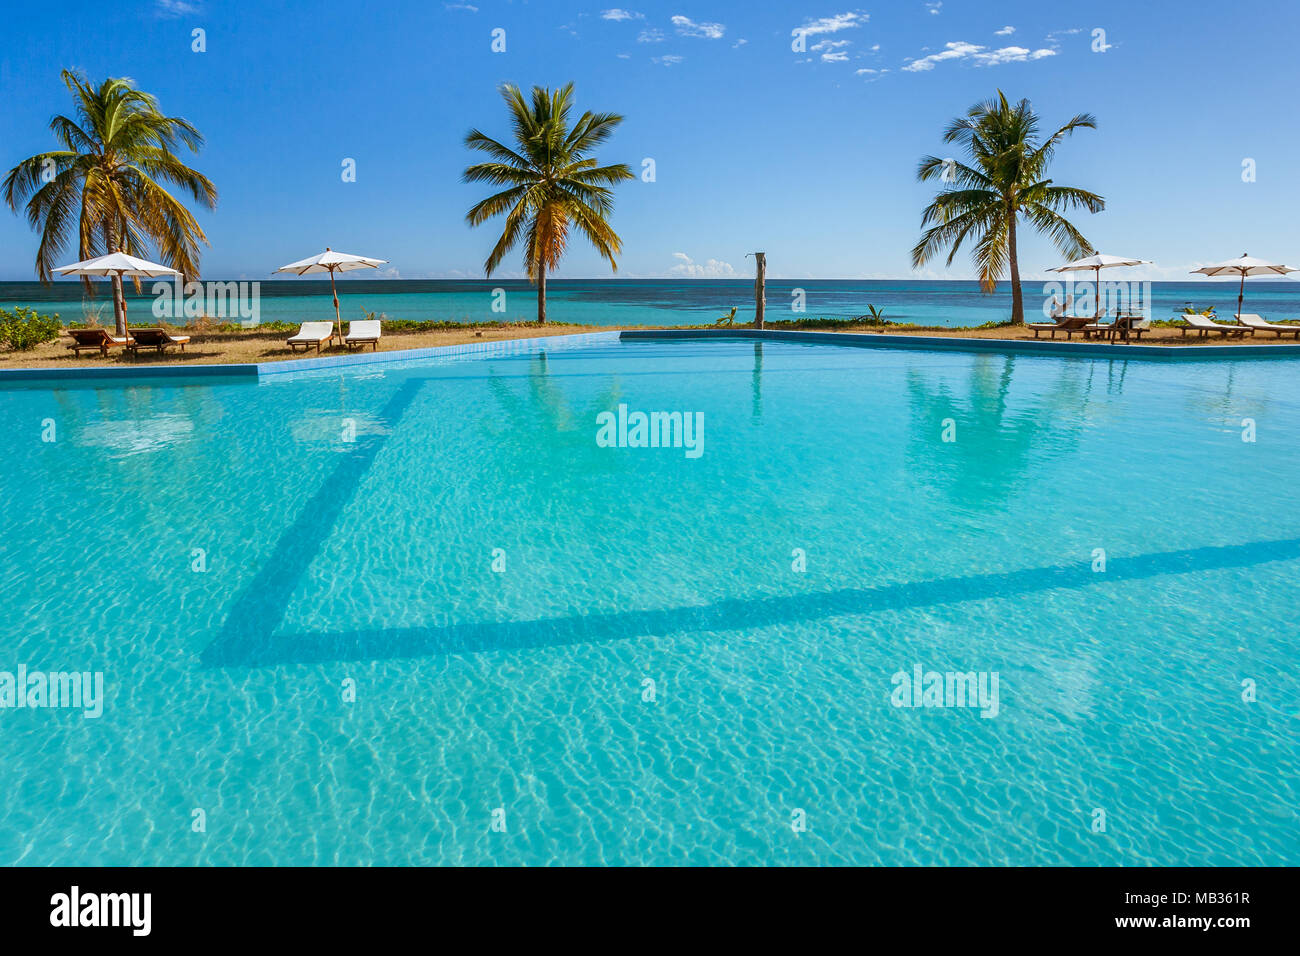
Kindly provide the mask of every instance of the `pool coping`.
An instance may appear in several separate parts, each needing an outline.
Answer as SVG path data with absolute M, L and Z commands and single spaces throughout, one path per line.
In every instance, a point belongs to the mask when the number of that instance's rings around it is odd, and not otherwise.
M 63 381 L 75 382 L 88 379 L 101 381 L 150 379 L 201 378 L 211 377 L 235 380 L 247 378 L 255 379 L 258 374 L 258 366 L 250 363 L 230 364 L 182 365 L 127 367 L 63 367 L 55 368 L 43 367 L 8 369 L 0 370 L 0 384 L 7 382 L 47 381 L 56 383 Z
M 850 347 L 895 348 L 934 351 L 1021 353 L 1094 358 L 1176 360 L 1220 359 L 1228 357 L 1256 359 L 1300 359 L 1300 344 L 1158 346 L 1133 344 L 1107 344 L 1036 339 L 987 339 L 966 337 L 764 329 L 624 329 L 619 338 L 628 340 L 719 339 L 752 339 L 841 345 Z
M 261 379 L 294 373 L 363 367 L 432 358 L 531 353 L 547 347 L 579 347 L 626 340 L 766 340 L 826 344 L 854 347 L 993 353 L 1015 353 L 1096 358 L 1192 361 L 1206 359 L 1300 359 L 1300 344 L 1158 346 L 1063 342 L 1058 340 L 1019 340 L 871 333 L 721 328 L 717 329 L 663 328 L 601 331 L 361 353 L 257 363 L 115 367 L 80 367 L 0 369 L 0 386 L 7 382 L 73 382 L 83 380 L 129 383 L 136 380 L 215 378 L 228 380 Z
M 133 367 L 76 367 L 0 369 L 0 386 L 7 382 L 74 382 L 87 379 L 128 384 L 138 379 L 219 378 L 230 380 L 257 379 L 304 372 L 360 367 L 431 358 L 445 358 L 479 354 L 490 355 L 531 353 L 543 349 L 550 343 L 556 346 L 577 347 L 618 341 L 619 330 L 514 339 L 504 339 L 411 349 L 364 352 L 260 363 L 147 366 Z
M 355 353 L 259 364 L 255 366 L 259 377 L 263 377 L 300 372 L 381 364 L 430 358 L 441 358 L 480 354 L 496 355 L 533 352 L 545 347 L 547 343 L 562 343 L 567 347 L 591 345 L 618 341 L 618 329 L 605 332 L 575 333 L 519 339 L 504 339 L 411 349 L 402 349 L 383 352 Z

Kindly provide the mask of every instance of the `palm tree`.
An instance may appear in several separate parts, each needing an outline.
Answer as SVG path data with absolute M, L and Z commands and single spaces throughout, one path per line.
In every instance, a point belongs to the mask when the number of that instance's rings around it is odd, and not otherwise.
M 573 83 L 556 90 L 533 87 L 531 105 L 517 87 L 506 83 L 500 90 L 511 117 L 515 148 L 511 148 L 475 129 L 466 136 L 465 146 L 487 153 L 493 160 L 469 166 L 462 175 L 465 182 L 483 182 L 509 187 L 472 206 L 465 219 L 474 227 L 498 215 L 505 214 L 504 231 L 485 262 L 485 274 L 490 276 L 507 253 L 522 241 L 528 276 L 538 286 L 538 323 L 546 321 L 546 274 L 556 269 L 566 249 L 570 228 L 576 226 L 616 272 L 615 254 L 621 251 L 621 240 L 607 221 L 613 209 L 612 185 L 634 177 L 625 163 L 601 167 L 588 153 L 607 139 L 624 117 L 616 114 L 584 112 L 572 128 L 567 125 L 572 106 Z
M 31 156 L 10 170 L 3 184 L 5 201 L 15 213 L 25 202 L 27 220 L 41 235 L 35 266 L 40 281 L 49 282 L 55 264 L 75 234 L 80 260 L 115 251 L 143 256 L 152 245 L 163 262 L 192 279 L 198 275 L 199 243 L 208 243 L 205 234 L 189 210 L 164 185 L 176 186 L 209 210 L 217 203 L 217 189 L 206 177 L 184 164 L 174 153 L 180 144 L 197 153 L 204 139 L 187 120 L 162 114 L 155 97 L 136 88 L 128 78 L 108 78 L 95 88 L 80 73 L 64 70 L 60 76 L 75 99 L 75 118 L 59 115 L 50 120 L 50 129 L 63 148 Z M 124 302 L 121 276 L 112 277 L 117 333 L 125 334 Z M 89 295 L 94 293 L 89 277 L 82 279 Z
M 963 145 L 970 154 L 970 163 L 928 156 L 920 161 L 917 176 L 922 182 L 941 177 L 946 186 L 923 211 L 922 227 L 929 225 L 910 253 L 914 268 L 923 265 L 946 247 L 951 247 L 946 263 L 950 266 L 968 235 L 975 243 L 973 257 L 979 268 L 982 291 L 991 293 L 1009 269 L 1012 285 L 1012 324 L 1024 325 L 1023 301 L 1017 252 L 1017 218 L 1022 218 L 1032 227 L 1047 234 L 1069 260 L 1087 255 L 1092 248 L 1079 230 L 1061 215 L 1062 211 L 1080 207 L 1094 213 L 1104 209 L 1103 197 L 1080 188 L 1056 185 L 1044 176 L 1059 143 L 1077 129 L 1096 129 L 1096 119 L 1090 114 L 1077 115 L 1040 144 L 1038 140 L 1039 118 L 1025 99 L 1012 106 L 1000 89 L 996 98 L 973 106 L 965 115 L 950 122 L 943 141 Z

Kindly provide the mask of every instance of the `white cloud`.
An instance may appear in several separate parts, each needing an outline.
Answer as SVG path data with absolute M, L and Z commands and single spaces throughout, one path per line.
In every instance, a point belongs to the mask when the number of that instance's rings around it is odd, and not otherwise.
M 937 0 L 937 2 L 927 2 L 925 5 L 928 11 L 932 15 L 939 15 L 943 5 L 942 0 Z
M 194 3 L 185 2 L 185 0 L 157 0 L 155 10 L 157 15 L 164 18 L 173 18 L 195 14 L 199 12 L 198 5 Z
M 653 63 L 669 67 L 677 64 L 683 61 L 684 57 L 677 55 L 672 55 L 667 55 L 651 58 Z
M 674 252 L 673 257 L 680 261 L 669 270 L 669 275 L 691 278 L 718 278 L 733 277 L 737 274 L 731 264 L 717 259 L 711 258 L 702 263 L 696 263 L 687 254 L 680 252 Z
M 1011 46 L 1002 48 L 988 53 L 976 54 L 975 61 L 977 66 L 991 66 L 1011 62 L 1023 62 L 1041 59 L 1045 57 L 1056 55 L 1056 51 L 1047 48 L 1031 51 L 1027 48 Z
M 831 16 L 808 21 L 803 25 L 792 30 L 791 35 L 815 36 L 821 34 L 838 32 L 844 29 L 860 27 L 869 20 L 869 15 L 857 12 L 847 12 Z
M 821 61 L 826 62 L 844 62 L 848 60 L 848 54 L 842 49 L 850 45 L 852 41 L 823 39 L 810 47 L 811 51 L 821 53 Z
M 1005 26 L 1002 28 L 995 31 L 994 35 L 999 36 L 1010 36 L 1016 32 L 1016 28 L 1012 26 Z
M 462 10 L 477 14 L 479 7 L 466 3 L 448 3 L 444 2 L 444 8 L 450 11 L 453 10 Z
M 949 42 L 943 52 L 913 60 L 903 67 L 904 71 L 915 72 L 934 70 L 934 65 L 945 60 L 966 58 L 985 48 L 971 44 L 962 42 Z
M 664 34 L 660 30 L 652 28 L 641 32 L 637 38 L 637 42 L 642 43 L 654 43 L 661 42 L 665 39 Z
M 644 19 L 644 14 L 630 11 L 618 8 L 613 8 L 602 11 L 600 15 L 602 19 L 613 21 L 620 21 L 636 19 Z
M 718 23 L 696 23 L 686 16 L 675 15 L 670 18 L 678 33 L 684 36 L 717 39 L 721 38 L 725 32 L 725 25 Z
M 1011 62 L 1025 62 L 1055 55 L 1056 51 L 1049 49 L 1040 49 L 1032 51 L 1024 47 L 1010 46 L 991 51 L 980 45 L 960 41 L 946 43 L 944 50 L 906 63 L 901 69 L 910 72 L 932 71 L 937 63 L 952 60 L 968 60 L 978 66 L 993 66 Z
M 739 38 L 732 46 L 733 50 L 734 49 L 747 44 L 747 40 L 743 38 Z

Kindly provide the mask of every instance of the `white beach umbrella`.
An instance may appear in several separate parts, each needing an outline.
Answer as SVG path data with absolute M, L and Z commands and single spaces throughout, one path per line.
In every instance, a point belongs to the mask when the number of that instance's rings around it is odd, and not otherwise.
M 1203 274 L 1209 276 L 1240 276 L 1240 282 L 1237 315 L 1241 314 L 1242 304 L 1244 296 L 1244 280 L 1247 276 L 1282 275 L 1300 270 L 1280 264 L 1270 263 L 1243 253 L 1241 257 L 1195 270 L 1191 274 Z
M 334 278 L 336 272 L 344 272 L 364 268 L 376 268 L 387 260 L 335 252 L 328 248 L 322 253 L 282 267 L 275 272 L 285 272 L 302 275 L 326 272 L 330 274 L 331 291 L 336 312 L 337 333 L 341 334 L 341 321 L 338 298 Z
M 78 275 L 83 276 L 156 278 L 170 276 L 181 276 L 180 272 L 167 266 L 154 263 L 118 251 L 106 255 L 65 266 L 54 268 L 54 272 L 65 275 Z M 126 305 L 124 295 L 121 303 L 123 328 L 126 331 Z M 115 295 L 115 312 L 118 305 Z
M 1100 299 L 1100 287 L 1099 278 L 1100 270 L 1105 268 L 1134 266 L 1151 263 L 1146 260 L 1113 256 L 1101 254 L 1094 251 L 1091 255 L 1059 267 L 1052 268 L 1047 270 L 1053 272 L 1094 271 L 1095 283 L 1097 289 L 1095 318 L 1099 319 L 1101 314 Z

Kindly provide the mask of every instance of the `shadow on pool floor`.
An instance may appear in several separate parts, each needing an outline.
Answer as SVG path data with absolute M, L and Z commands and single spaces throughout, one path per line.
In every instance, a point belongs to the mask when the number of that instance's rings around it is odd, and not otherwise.
M 1109 584 L 1186 573 L 1245 567 L 1300 558 L 1300 538 L 1110 558 L 1105 574 L 1093 573 L 1087 564 L 1048 567 L 825 592 L 724 600 L 706 605 L 561 617 L 526 621 L 480 622 L 438 626 L 309 633 L 275 633 L 288 600 L 264 617 L 249 613 L 254 607 L 238 603 L 216 640 L 200 654 L 205 667 L 260 667 L 339 660 L 369 660 L 516 650 L 688 632 L 762 627 L 848 615 L 959 603 L 1060 589 L 1084 590 Z

